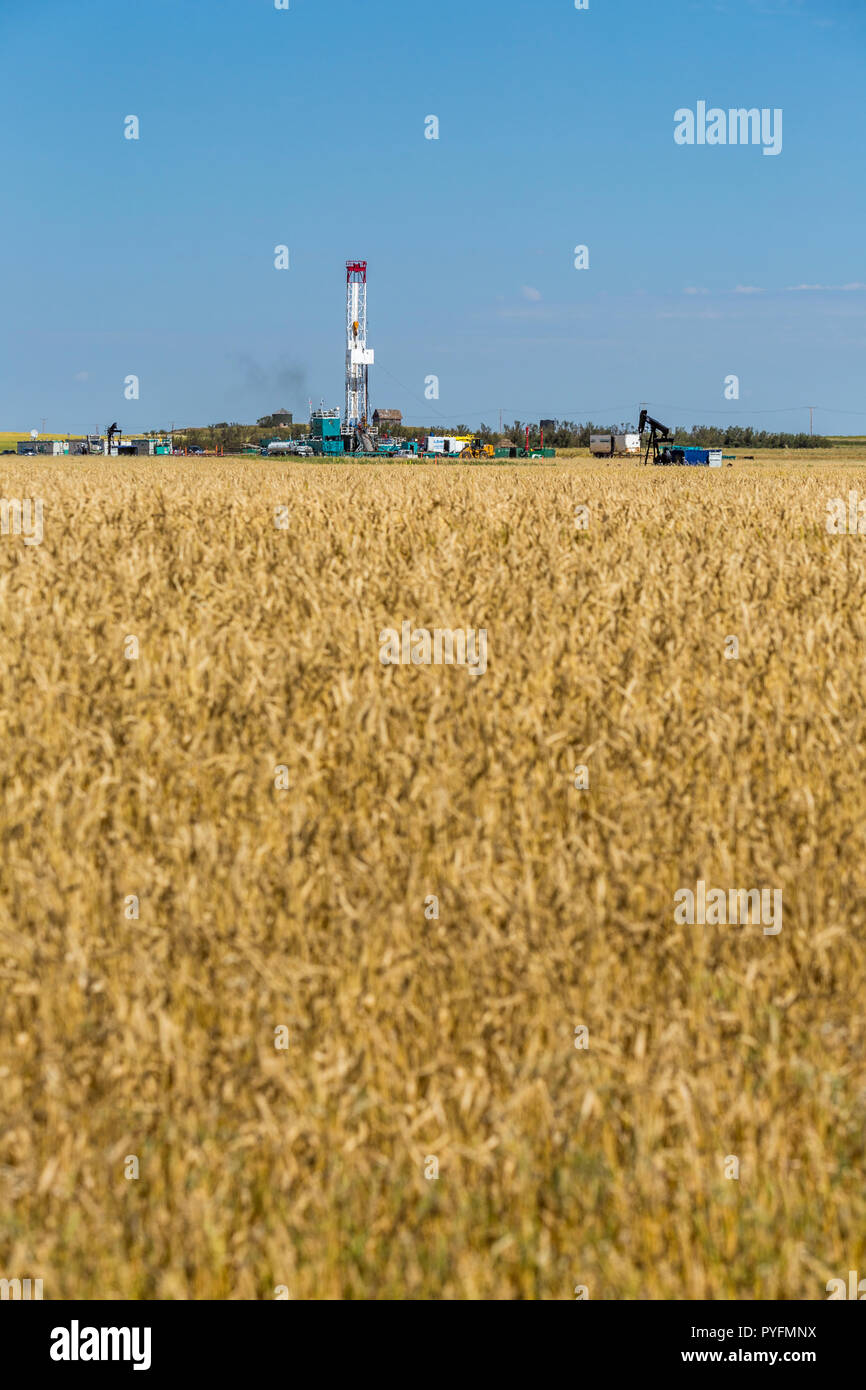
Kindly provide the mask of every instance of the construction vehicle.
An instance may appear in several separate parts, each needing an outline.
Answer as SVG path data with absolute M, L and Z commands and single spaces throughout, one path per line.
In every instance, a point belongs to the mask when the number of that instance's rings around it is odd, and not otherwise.
M 466 443 L 461 455 L 462 458 L 483 459 L 492 459 L 495 455 L 494 445 L 484 443 L 480 437 L 461 437 L 456 438 Z

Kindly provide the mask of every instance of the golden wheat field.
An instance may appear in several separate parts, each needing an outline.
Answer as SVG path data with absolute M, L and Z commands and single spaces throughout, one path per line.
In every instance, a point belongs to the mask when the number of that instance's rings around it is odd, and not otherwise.
M 229 459 L 204 463 L 105 460 L 4 465 L 3 497 L 44 498 L 43 543 L 1 535 L 0 1274 L 43 1279 L 45 1299 L 518 1298 L 824 1299 L 826 1280 L 866 1266 L 866 1093 L 865 536 L 826 534 L 827 499 L 866 489 L 866 467 L 780 465 L 717 471 L 585 464 L 508 468 L 290 464 Z M 783 891 L 783 929 L 675 923 L 674 893 L 697 884 Z M 488 667 L 381 665 L 380 631 L 412 626 L 487 629 Z

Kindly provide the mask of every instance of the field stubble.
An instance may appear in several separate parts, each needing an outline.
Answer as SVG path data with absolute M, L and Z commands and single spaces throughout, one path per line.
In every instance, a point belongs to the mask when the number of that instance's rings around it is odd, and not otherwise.
M 45 498 L 44 544 L 0 537 L 2 842 L 0 901 L 0 1274 L 43 1277 L 46 1298 L 270 1298 L 281 1284 L 295 1297 L 570 1298 L 579 1283 L 595 1298 L 823 1298 L 826 1279 L 866 1268 L 864 943 L 866 842 L 863 802 L 866 537 L 826 535 L 826 500 L 866 482 L 866 469 L 641 470 L 600 465 L 501 469 L 111 461 L 7 466 L 3 494 Z M 378 632 L 407 618 L 416 626 L 488 629 L 489 670 L 380 665 Z M 673 892 L 701 878 L 716 886 L 782 888 L 784 928 L 675 925 Z M 589 768 L 589 790 L 573 788 L 575 764 Z M 589 505 L 589 529 L 575 529 L 575 505 Z M 288 766 L 289 792 L 273 785 L 278 764 Z M 738 636 L 740 659 L 724 659 L 727 636 Z M 138 1156 L 140 1178 L 124 1178 L 126 1156 Z M 141 898 L 138 921 L 123 915 L 131 894 Z M 124 659 L 127 635 L 140 641 L 139 659 Z M 574 1048 L 576 1026 L 589 1028 L 589 1048 Z M 740 1158 L 739 1180 L 724 1177 L 729 1155 Z M 439 919 L 425 918 L 427 895 L 439 897 Z

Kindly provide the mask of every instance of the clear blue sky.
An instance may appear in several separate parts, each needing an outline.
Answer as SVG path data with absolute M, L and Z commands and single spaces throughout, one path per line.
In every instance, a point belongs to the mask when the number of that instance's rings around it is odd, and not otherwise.
M 767 428 L 808 429 L 808 403 L 817 404 L 816 431 L 866 434 L 866 179 L 864 173 L 866 22 L 863 0 L 592 0 L 586 12 L 565 0 L 293 0 L 287 12 L 266 0 L 0 0 L 3 65 L 3 284 L 0 345 L 0 428 L 80 431 L 118 419 L 125 431 L 224 420 L 250 421 L 283 405 L 305 419 L 308 399 L 343 406 L 345 259 L 368 259 L 372 406 L 397 407 L 413 425 L 556 417 L 632 421 L 644 400 L 667 422 L 750 421 Z M 783 109 L 783 149 L 775 158 L 752 146 L 677 146 L 673 113 L 707 105 Z M 124 140 L 124 117 L 140 117 L 141 140 Z M 291 270 L 273 269 L 277 244 L 290 247 Z M 590 269 L 574 270 L 575 245 L 590 247 Z M 140 377 L 140 401 L 123 399 L 128 374 Z M 440 400 L 424 401 L 425 377 L 439 376 Z M 740 377 L 740 400 L 723 397 L 728 374 Z M 440 120 L 440 140 L 424 139 L 425 116 Z

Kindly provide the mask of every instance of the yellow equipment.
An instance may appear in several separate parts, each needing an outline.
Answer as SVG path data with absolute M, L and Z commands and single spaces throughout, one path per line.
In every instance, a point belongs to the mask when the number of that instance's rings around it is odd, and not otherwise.
M 483 443 L 480 437 L 471 437 L 467 436 L 463 437 L 457 436 L 458 440 L 465 441 L 467 446 L 461 451 L 461 458 L 466 457 L 478 459 L 483 458 L 492 458 L 496 455 L 493 445 Z

